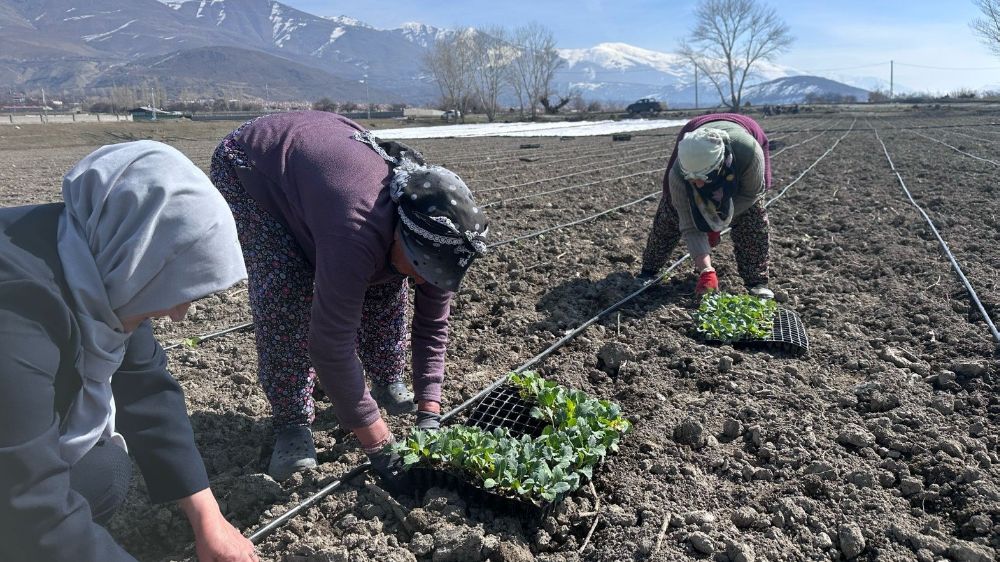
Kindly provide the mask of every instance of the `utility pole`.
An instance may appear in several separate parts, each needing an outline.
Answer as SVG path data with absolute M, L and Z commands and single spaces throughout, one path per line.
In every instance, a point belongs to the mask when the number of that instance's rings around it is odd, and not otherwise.
M 890 92 L 889 96 L 891 102 L 894 96 L 893 90 L 894 86 L 894 61 L 890 59 Z
M 151 87 L 151 108 L 152 116 L 151 120 L 156 121 L 156 111 L 155 96 L 155 92 L 153 87 Z
M 364 81 L 366 89 L 366 99 L 367 117 L 370 121 L 371 117 L 371 107 L 369 94 L 368 75 L 364 73 Z
M 695 109 L 699 109 L 698 86 L 698 68 L 695 64 L 695 78 L 694 82 L 695 90 Z

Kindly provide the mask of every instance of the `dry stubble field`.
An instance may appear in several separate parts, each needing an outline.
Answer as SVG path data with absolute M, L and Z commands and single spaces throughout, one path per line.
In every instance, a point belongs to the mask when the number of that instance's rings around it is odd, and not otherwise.
M 433 490 L 421 501 L 401 498 L 403 521 L 364 476 L 339 489 L 261 543 L 262 559 L 287 561 L 524 560 L 994 560 L 1000 550 L 1000 377 L 995 344 L 919 212 L 908 202 L 882 150 L 881 138 L 906 185 L 934 221 L 994 320 L 1000 307 L 1000 229 L 997 176 L 1000 135 L 996 114 L 906 110 L 893 113 L 815 113 L 762 120 L 773 142 L 774 195 L 791 185 L 769 208 L 772 231 L 772 285 L 781 304 L 800 313 L 810 335 L 811 351 L 803 357 L 701 344 L 690 336 L 693 278 L 687 263 L 665 282 L 594 325 L 537 367 L 549 378 L 619 402 L 636 427 L 595 478 L 596 497 L 582 488 L 538 528 L 470 506 L 444 490 Z M 655 196 L 599 218 L 500 246 L 475 266 L 454 304 L 444 407 L 454 407 L 636 288 L 632 279 L 657 202 Z M 636 134 L 630 142 L 612 142 L 609 137 L 440 139 L 412 141 L 432 161 L 451 166 L 488 205 L 493 242 L 501 242 L 598 213 L 656 192 L 676 128 Z M 315 426 L 322 467 L 279 485 L 263 474 L 271 442 L 268 404 L 256 383 L 253 335 L 246 331 L 169 351 L 172 370 L 185 389 L 196 436 L 217 495 L 231 521 L 250 532 L 363 461 L 355 443 L 322 405 Z M 235 122 L 0 128 L 0 202 L 11 205 L 58 201 L 61 175 L 81 157 L 102 144 L 143 137 L 169 142 L 206 169 L 212 149 Z M 191 554 L 188 526 L 175 508 L 149 505 L 139 478 L 128 503 L 111 524 L 112 531 L 140 560 L 186 560 Z M 243 287 L 197 303 L 185 322 L 156 324 L 164 345 L 250 320 Z M 715 256 L 724 289 L 740 287 L 727 237 Z M 392 420 L 398 436 L 412 420 Z M 620 364 L 599 361 L 599 355 L 625 358 Z M 580 550 L 596 516 L 596 529 Z

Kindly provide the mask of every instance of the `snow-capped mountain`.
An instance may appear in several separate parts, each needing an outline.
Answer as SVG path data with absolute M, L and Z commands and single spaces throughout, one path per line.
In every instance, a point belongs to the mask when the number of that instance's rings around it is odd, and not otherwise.
M 665 102 L 671 107 L 693 107 L 695 100 L 694 71 L 691 65 L 680 55 L 649 50 L 622 43 L 603 43 L 589 49 L 563 49 L 559 51 L 566 64 L 556 75 L 557 91 L 578 90 L 587 97 L 611 101 L 627 102 L 644 97 L 652 97 Z M 793 69 L 765 62 L 757 65 L 751 84 L 798 74 Z M 701 79 L 699 101 L 702 106 L 718 103 L 718 97 L 706 80 Z
M 792 104 L 804 101 L 844 101 L 852 99 L 859 102 L 867 101 L 869 91 L 817 76 L 790 76 L 756 84 L 745 89 L 743 99 L 754 105 L 769 104 Z
M 215 95 L 237 90 L 244 95 L 281 99 L 316 99 L 323 96 L 358 102 L 361 90 L 374 102 L 435 103 L 440 92 L 424 69 L 423 58 L 435 42 L 457 32 L 414 22 L 389 30 L 377 29 L 347 15 L 321 18 L 274 0 L 31 0 L 0 0 L 0 81 L 16 89 L 98 93 L 110 85 L 142 85 L 154 81 L 173 90 Z M 588 49 L 567 49 L 559 51 L 565 62 L 555 79 L 554 93 L 563 95 L 575 89 L 591 100 L 629 102 L 640 97 L 658 97 L 674 108 L 694 103 L 692 71 L 678 55 L 648 50 L 622 43 L 604 43 Z M 795 75 L 794 69 L 763 64 L 756 80 L 763 81 Z M 712 103 L 709 87 L 702 85 L 701 104 Z

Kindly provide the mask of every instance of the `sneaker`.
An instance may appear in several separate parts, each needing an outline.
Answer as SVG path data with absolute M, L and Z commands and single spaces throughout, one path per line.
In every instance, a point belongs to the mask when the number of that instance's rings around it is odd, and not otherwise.
M 309 426 L 293 426 L 279 431 L 276 436 L 275 443 L 268 470 L 268 474 L 276 481 L 282 481 L 288 479 L 293 473 L 317 467 L 316 451 L 312 434 Z
M 749 289 L 749 294 L 759 298 L 768 299 L 774 299 L 774 293 L 766 285 L 762 284 L 761 285 L 757 285 Z
M 398 381 L 384 386 L 372 385 L 370 392 L 375 401 L 391 415 L 398 415 L 415 412 L 417 409 L 417 405 L 414 401 L 414 394 L 409 390 L 404 382 Z

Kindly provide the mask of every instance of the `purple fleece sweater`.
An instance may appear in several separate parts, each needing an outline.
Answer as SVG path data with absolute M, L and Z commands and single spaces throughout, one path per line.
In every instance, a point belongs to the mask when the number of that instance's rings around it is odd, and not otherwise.
M 397 219 L 395 203 L 391 201 L 387 187 L 391 176 L 387 163 L 368 146 L 350 137 L 363 128 L 345 117 L 326 112 L 306 111 L 267 115 L 244 128 L 236 138 L 248 156 L 253 169 L 237 171 L 245 190 L 268 212 L 287 226 L 315 268 L 315 285 L 309 336 L 309 351 L 316 373 L 332 400 L 340 423 L 350 429 L 366 426 L 379 419 L 379 411 L 366 386 L 363 369 L 356 352 L 356 339 L 367 287 L 400 278 L 389 267 L 389 254 Z M 440 402 L 451 294 L 427 283 L 416 288 L 411 339 L 415 398 Z

